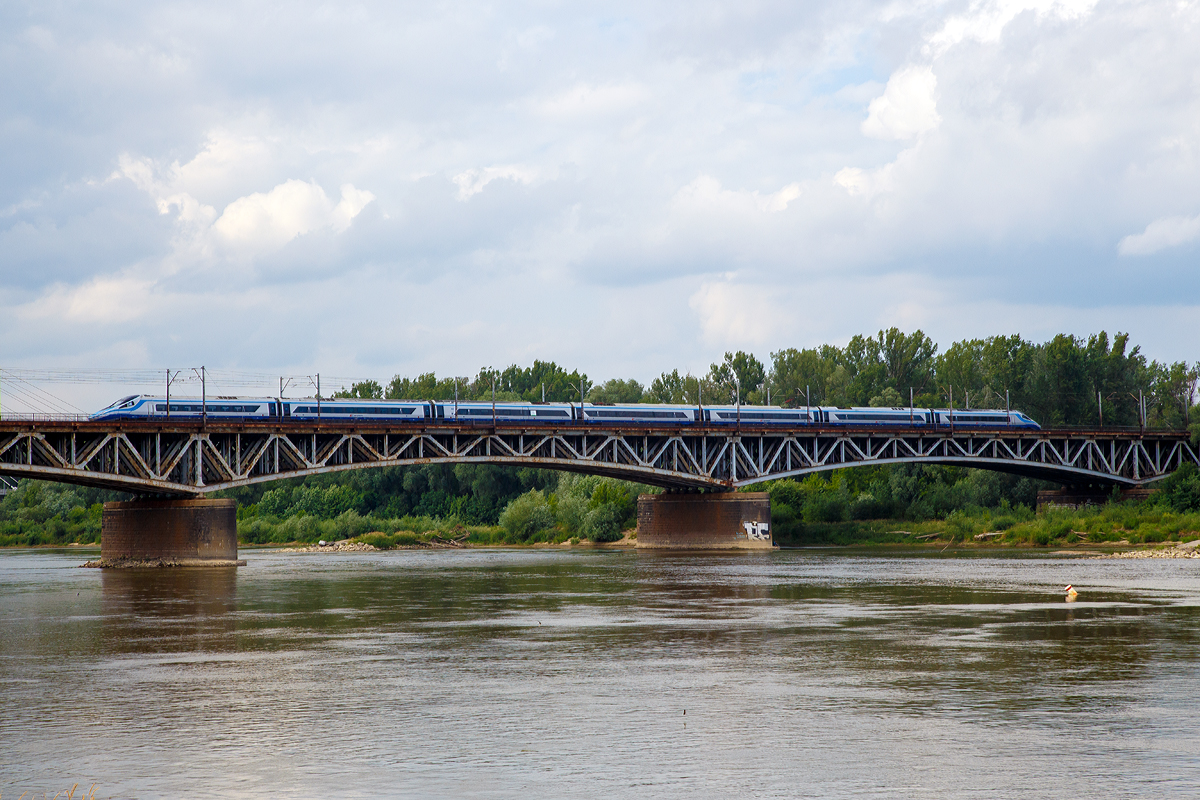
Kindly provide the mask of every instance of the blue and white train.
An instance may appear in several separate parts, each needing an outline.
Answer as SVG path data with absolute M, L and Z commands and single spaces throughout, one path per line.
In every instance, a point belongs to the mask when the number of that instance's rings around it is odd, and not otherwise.
M 772 425 L 837 427 L 1000 428 L 1040 429 L 1039 425 L 1021 411 L 989 410 L 852 407 L 817 407 L 792 409 L 774 406 L 709 406 L 637 404 L 623 405 L 505 402 L 498 403 L 431 401 L 336 399 L 332 400 L 235 397 L 217 397 L 204 401 L 193 398 L 175 398 L 135 395 L 123 398 L 90 417 L 94 420 L 161 420 L 169 418 L 267 422 L 285 419 L 322 421 L 431 422 L 447 421 L 488 425 L 494 422 L 559 425 L 623 423 L 653 426 L 672 426 L 696 424 L 766 426 Z

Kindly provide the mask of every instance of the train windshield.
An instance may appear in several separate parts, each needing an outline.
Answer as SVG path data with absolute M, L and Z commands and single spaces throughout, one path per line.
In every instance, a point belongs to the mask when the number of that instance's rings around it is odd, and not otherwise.
M 124 405 L 131 402 L 131 401 L 136 400 L 137 396 L 133 395 L 134 396 L 128 396 L 114 402 L 104 410 L 116 408 Z

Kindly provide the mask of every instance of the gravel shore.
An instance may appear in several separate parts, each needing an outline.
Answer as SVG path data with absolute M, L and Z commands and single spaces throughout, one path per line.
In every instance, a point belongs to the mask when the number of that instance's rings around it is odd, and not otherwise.
M 1149 550 L 1137 550 L 1099 555 L 1095 558 L 1110 559 L 1129 559 L 1162 558 L 1172 559 L 1183 558 L 1200 558 L 1200 552 L 1197 548 L 1200 544 L 1200 539 L 1190 542 L 1181 544 L 1168 548 L 1160 548 Z
M 292 548 L 283 548 L 278 552 L 330 553 L 341 552 L 355 552 L 378 551 L 377 547 L 369 544 L 340 541 L 308 546 Z

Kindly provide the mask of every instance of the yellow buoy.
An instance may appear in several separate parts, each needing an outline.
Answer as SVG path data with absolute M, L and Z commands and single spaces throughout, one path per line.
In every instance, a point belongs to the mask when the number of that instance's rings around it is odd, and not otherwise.
M 1077 598 L 1078 593 L 1072 585 L 1067 585 L 1065 588 L 1066 595 L 1065 600 L 1067 602 L 1075 602 Z

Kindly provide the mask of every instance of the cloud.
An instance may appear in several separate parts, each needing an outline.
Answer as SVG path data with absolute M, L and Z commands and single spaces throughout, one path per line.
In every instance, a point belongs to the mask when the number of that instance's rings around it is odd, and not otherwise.
M 1200 215 L 1192 217 L 1175 216 L 1156 220 L 1150 223 L 1142 233 L 1128 235 L 1122 238 L 1118 245 L 1118 252 L 1123 256 L 1142 256 L 1154 254 L 1160 251 L 1192 242 L 1200 238 Z
M 800 197 L 802 189 L 798 183 L 791 183 L 774 192 L 764 194 L 757 191 L 741 191 L 724 189 L 717 179 L 708 175 L 701 175 L 677 191 L 671 201 L 674 208 L 685 213 L 694 212 L 720 211 L 726 213 L 777 213 L 785 210 L 791 202 Z
M 864 170 L 860 168 L 847 167 L 837 172 L 833 177 L 833 182 L 847 191 L 850 195 L 870 198 L 882 192 L 886 192 L 893 188 L 892 175 L 895 165 L 889 164 L 878 169 L 872 170 Z
M 254 193 L 230 203 L 212 225 L 212 231 L 222 246 L 234 252 L 245 253 L 269 252 L 278 249 L 298 236 L 320 229 L 329 228 L 339 233 L 347 229 L 355 216 L 374 199 L 374 195 L 348 184 L 342 186 L 342 199 L 335 207 L 318 184 L 292 179 L 275 187 L 267 193 Z
M 248 369 L 287 363 L 378 378 L 550 357 L 601 376 L 651 377 L 663 368 L 701 368 L 730 346 L 768 350 L 838 340 L 882 325 L 941 327 L 941 340 L 1029 327 L 1040 315 L 1075 332 L 1125 325 L 1155 358 L 1192 358 L 1167 325 L 1180 296 L 1200 296 L 1200 273 L 1182 270 L 1169 281 L 1126 282 L 1130 257 L 1194 245 L 1192 212 L 1200 208 L 1200 105 L 1199 5 L 1161 0 L 977 0 L 870 3 L 714 4 L 687 16 L 670 6 L 616 0 L 603 6 L 514 2 L 495 7 L 427 5 L 413 8 L 366 0 L 347 10 L 306 6 L 283 22 L 226 0 L 213 0 L 204 15 L 171 1 L 120 13 L 80 6 L 66 16 L 33 4 L 0 25 L 0 67 L 22 78 L 0 97 L 0 170 L 0 353 L 8 362 L 118 357 L 161 364 L 242 359 Z M 379 312 L 291 329 L 294 317 L 325 321 L 330 305 L 384 296 Z M 205 308 L 206 337 L 180 335 L 178 319 Z M 454 342 L 437 340 L 447 324 L 445 297 L 454 297 Z M 1027 307 L 1029 285 L 1039 286 L 1039 305 Z
M 603 116 L 627 111 L 640 105 L 649 98 L 650 94 L 646 87 L 636 84 L 594 86 L 585 84 L 579 84 L 551 98 L 538 103 L 536 107 L 540 113 L 553 117 Z
M 880 139 L 910 139 L 937 127 L 941 120 L 936 107 L 937 78 L 929 66 L 910 66 L 895 72 L 888 81 L 884 94 L 870 102 L 867 119 L 862 123 L 862 132 L 869 137 Z
M 152 282 L 129 276 L 97 277 L 78 287 L 56 285 L 42 297 L 22 310 L 21 316 L 24 320 L 37 322 L 52 321 L 85 325 L 97 324 L 106 325 L 136 321 L 152 312 L 151 296 Z
M 465 201 L 482 191 L 491 182 L 498 179 L 506 179 L 527 185 L 533 182 L 537 176 L 536 170 L 531 169 L 517 165 L 496 166 L 479 169 L 469 169 L 455 175 L 452 180 L 459 188 L 457 196 L 460 201 Z
M 731 277 L 724 280 L 706 281 L 689 299 L 689 305 L 698 316 L 702 333 L 706 341 L 717 346 L 755 348 L 768 343 L 776 327 L 774 320 L 778 318 L 778 311 L 773 301 L 771 290 L 767 287 L 738 284 Z
M 966 41 L 989 43 L 999 41 L 1006 26 L 1022 13 L 1033 12 L 1038 20 L 1049 18 L 1064 20 L 1073 20 L 1088 16 L 1099 0 L 983 0 L 975 0 L 968 13 L 950 16 L 938 31 L 929 38 L 925 48 L 926 52 L 939 57 L 952 47 Z

